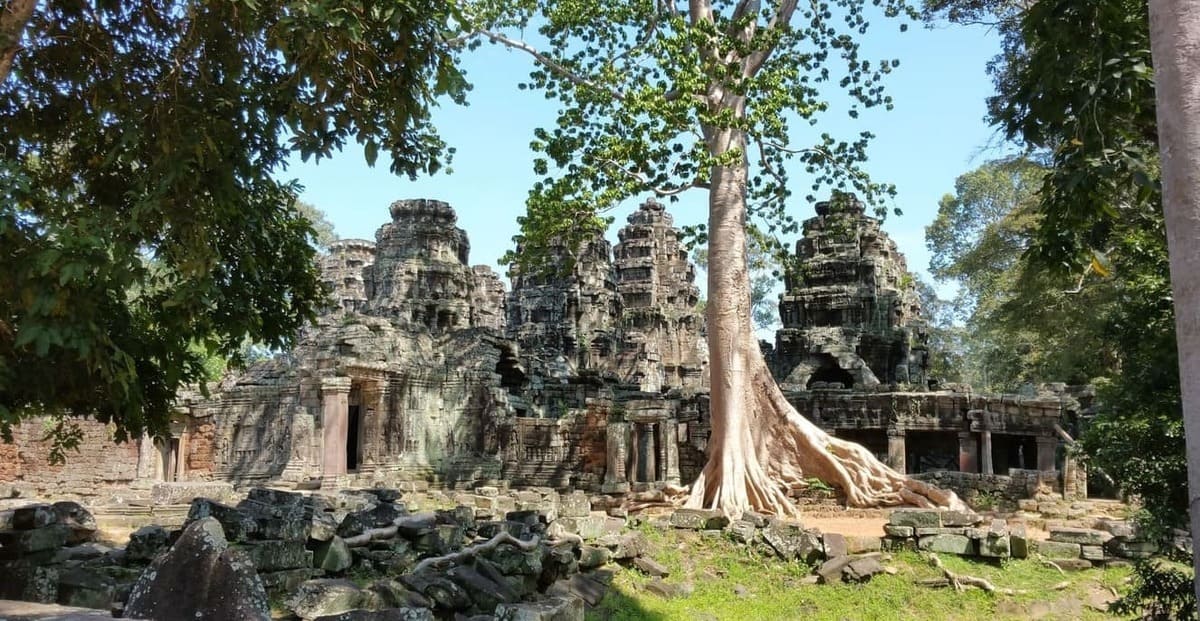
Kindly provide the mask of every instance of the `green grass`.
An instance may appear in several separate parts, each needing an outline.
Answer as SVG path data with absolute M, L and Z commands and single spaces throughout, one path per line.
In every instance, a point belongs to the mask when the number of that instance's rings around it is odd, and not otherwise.
M 1092 593 L 1120 587 L 1130 572 L 1127 568 L 1061 573 L 1034 560 L 1012 560 L 1000 565 L 941 555 L 943 563 L 953 572 L 986 578 L 998 587 L 1029 591 L 1018 595 L 989 595 L 975 588 L 962 592 L 919 585 L 918 581 L 942 576 L 915 552 L 896 553 L 889 565 L 899 570 L 896 575 L 881 574 L 865 585 L 819 585 L 803 583 L 812 570 L 802 564 L 783 562 L 764 550 L 733 543 L 723 537 L 642 527 L 651 545 L 651 557 L 668 567 L 671 572 L 665 583 L 694 585 L 691 595 L 665 599 L 644 590 L 649 578 L 632 569 L 620 569 L 607 596 L 596 609 L 589 612 L 588 619 L 617 621 L 668 620 L 770 621 L 791 619 L 866 620 L 915 619 L 945 620 L 1010 619 L 1115 619 L 1086 605 Z M 1065 582 L 1069 585 L 1059 591 L 1052 588 Z M 743 595 L 734 594 L 739 587 L 745 591 Z

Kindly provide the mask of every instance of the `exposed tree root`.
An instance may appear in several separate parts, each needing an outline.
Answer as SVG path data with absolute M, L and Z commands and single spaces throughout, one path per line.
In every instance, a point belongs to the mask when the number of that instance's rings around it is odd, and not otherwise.
M 990 594 L 996 594 L 1013 595 L 1026 593 L 1027 591 L 1004 588 L 998 588 L 989 581 L 978 577 L 954 573 L 944 566 L 936 554 L 930 554 L 928 558 L 931 565 L 943 573 L 944 579 L 921 581 L 924 586 L 950 586 L 957 591 L 963 591 L 968 587 L 976 587 Z
M 459 564 L 472 559 L 477 555 L 483 552 L 494 549 L 503 544 L 510 544 L 522 551 L 528 551 L 536 548 L 541 539 L 536 536 L 529 540 L 521 540 L 504 531 L 481 543 L 463 549 L 459 551 L 441 556 L 427 558 L 418 563 L 410 572 L 414 574 L 431 567 L 442 567 L 450 565 Z
M 362 534 L 342 539 L 347 547 L 351 548 L 365 546 L 372 540 L 392 538 L 396 535 L 401 525 L 412 525 L 416 527 L 422 527 L 436 522 L 436 517 L 433 513 L 425 512 L 396 518 L 390 526 L 368 529 Z
M 719 426 L 714 412 L 714 426 L 708 462 L 693 486 L 687 506 L 720 509 L 735 517 L 748 509 L 780 515 L 795 515 L 798 511 L 796 504 L 787 494 L 789 490 L 805 486 L 807 478 L 815 478 L 841 489 L 848 505 L 858 507 L 898 506 L 967 508 L 954 493 L 911 479 L 887 466 L 860 445 L 833 437 L 799 414 L 786 400 L 759 356 L 752 356 L 751 366 L 756 367 L 745 401 L 752 406 L 739 413 L 740 424 Z

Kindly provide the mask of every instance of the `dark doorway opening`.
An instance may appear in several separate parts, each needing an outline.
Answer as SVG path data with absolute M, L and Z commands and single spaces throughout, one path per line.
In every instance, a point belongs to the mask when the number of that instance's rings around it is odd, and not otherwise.
M 959 467 L 959 444 L 957 432 L 917 431 L 909 431 L 906 435 L 906 466 L 909 473 L 918 473 L 940 471 L 957 471 Z
M 1007 474 L 1010 469 L 1036 469 L 1036 442 L 1034 436 L 1026 436 L 1008 435 L 992 433 L 992 457 L 994 474 Z
M 832 356 L 824 354 L 819 357 L 820 366 L 815 370 L 806 385 L 807 390 L 816 387 L 827 387 L 848 389 L 853 387 L 855 382 L 853 375 L 840 367 Z
M 359 463 L 359 438 L 360 416 L 360 407 L 357 405 L 349 405 L 348 410 L 346 452 L 346 467 L 347 471 L 353 471 L 357 470 Z

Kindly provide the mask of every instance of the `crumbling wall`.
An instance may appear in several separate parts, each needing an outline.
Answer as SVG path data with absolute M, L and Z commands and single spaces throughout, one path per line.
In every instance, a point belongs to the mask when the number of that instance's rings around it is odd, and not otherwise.
M 50 464 L 51 441 L 46 438 L 50 419 L 38 417 L 24 420 L 13 428 L 13 444 L 0 445 L 0 459 L 5 465 L 0 467 L 0 480 L 38 495 L 49 497 L 79 497 L 99 495 L 114 487 L 128 485 L 138 478 L 140 439 L 119 444 L 113 440 L 113 429 L 109 426 L 91 419 L 72 419 L 82 433 L 77 451 L 68 451 L 66 464 Z

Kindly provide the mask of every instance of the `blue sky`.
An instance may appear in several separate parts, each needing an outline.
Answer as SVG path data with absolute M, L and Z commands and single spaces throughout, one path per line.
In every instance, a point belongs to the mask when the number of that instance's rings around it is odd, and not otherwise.
M 318 164 L 295 161 L 282 177 L 298 179 L 305 188 L 302 198 L 324 211 L 341 237 L 374 239 L 375 230 L 387 221 L 390 202 L 406 198 L 430 198 L 448 201 L 459 214 L 459 225 L 470 235 L 472 264 L 486 264 L 504 274 L 496 260 L 511 246 L 527 193 L 535 179 L 529 145 L 535 127 L 553 123 L 556 105 L 539 93 L 519 90 L 516 85 L 531 69 L 529 56 L 490 45 L 467 54 L 464 67 L 474 87 L 466 107 L 449 104 L 437 110 L 433 121 L 447 143 L 457 149 L 452 173 L 412 180 L 390 174 L 383 155 L 375 168 L 368 167 L 356 145 Z M 997 155 L 995 132 L 984 123 L 985 100 L 993 91 L 984 67 L 1000 48 L 996 35 L 982 28 L 950 26 L 931 29 L 915 24 L 902 34 L 896 22 L 878 20 L 861 40 L 865 59 L 897 58 L 902 62 L 885 83 L 896 104 L 893 111 L 869 110 L 854 122 L 838 109 L 811 131 L 816 135 L 823 131 L 850 139 L 864 129 L 876 133 L 867 169 L 876 180 L 895 184 L 900 192 L 894 204 L 904 211 L 902 216 L 889 215 L 885 227 L 907 256 L 910 269 L 924 271 L 928 264 L 923 228 L 935 217 L 939 197 L 953 189 L 954 178 Z M 700 193 L 672 207 L 677 223 L 704 222 L 704 197 Z M 808 187 L 798 183 L 790 213 L 799 220 L 813 216 L 813 208 L 802 199 Z M 641 200 L 631 200 L 611 213 L 617 218 L 610 237 Z M 809 136 L 798 135 L 795 144 L 810 142 Z

